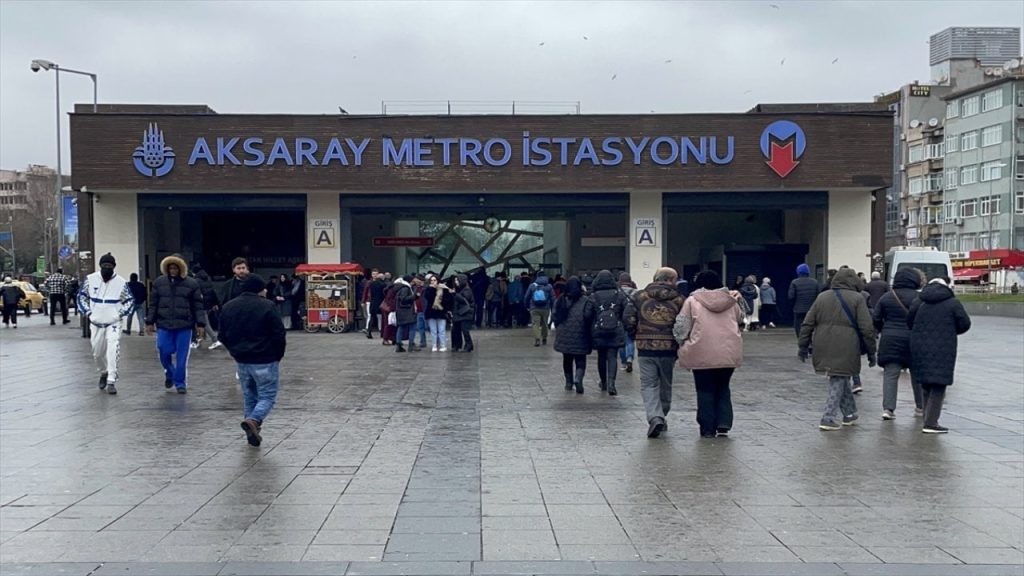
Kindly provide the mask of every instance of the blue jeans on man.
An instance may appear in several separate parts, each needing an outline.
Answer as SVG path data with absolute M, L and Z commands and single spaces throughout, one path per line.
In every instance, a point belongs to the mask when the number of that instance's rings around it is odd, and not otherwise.
M 264 364 L 251 364 L 237 363 L 238 376 L 244 399 L 244 411 L 245 419 L 250 419 L 261 425 L 266 418 L 275 404 L 279 386 L 279 362 Z
M 427 322 L 424 313 L 420 311 L 417 315 L 416 333 L 419 335 L 420 347 L 425 349 L 426 345 Z
M 164 370 L 166 380 L 171 382 L 179 391 L 187 388 L 187 364 L 193 332 L 192 328 L 169 330 L 157 328 L 157 342 L 156 342 L 161 364 Z

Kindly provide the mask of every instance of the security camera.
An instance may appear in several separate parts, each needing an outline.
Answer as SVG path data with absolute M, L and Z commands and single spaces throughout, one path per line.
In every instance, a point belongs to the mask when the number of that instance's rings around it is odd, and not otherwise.
M 38 62 L 34 61 L 32 61 L 31 66 L 31 70 L 34 72 L 38 72 L 42 69 Z

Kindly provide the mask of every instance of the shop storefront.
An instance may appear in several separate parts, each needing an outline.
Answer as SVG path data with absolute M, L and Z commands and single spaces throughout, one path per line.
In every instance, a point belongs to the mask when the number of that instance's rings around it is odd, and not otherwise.
M 73 186 L 80 191 L 82 248 L 93 254 L 116 253 L 121 271 L 153 276 L 162 256 L 176 251 L 218 274 L 235 255 L 247 256 L 263 272 L 286 270 L 301 262 L 328 263 L 348 260 L 396 271 L 544 268 L 573 274 L 605 268 L 629 270 L 642 284 L 662 264 L 689 274 L 708 266 L 730 275 L 752 273 L 786 279 L 797 262 L 806 261 L 819 271 L 844 265 L 867 270 L 871 254 L 882 251 L 881 199 L 891 176 L 891 118 L 886 112 L 794 112 L 783 114 L 500 116 L 310 116 L 217 114 L 203 107 L 110 107 L 95 114 L 78 109 L 71 119 Z

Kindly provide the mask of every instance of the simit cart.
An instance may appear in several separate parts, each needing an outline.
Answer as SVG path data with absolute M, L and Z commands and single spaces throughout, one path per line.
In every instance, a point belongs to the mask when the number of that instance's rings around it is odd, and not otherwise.
M 356 289 L 359 279 L 363 274 L 362 266 L 354 263 L 342 263 L 340 264 L 302 264 L 297 267 L 295 273 L 303 279 L 306 286 L 305 309 L 305 328 L 307 332 L 316 332 L 325 327 L 332 333 L 338 334 L 350 331 L 355 328 L 355 315 L 358 304 Z

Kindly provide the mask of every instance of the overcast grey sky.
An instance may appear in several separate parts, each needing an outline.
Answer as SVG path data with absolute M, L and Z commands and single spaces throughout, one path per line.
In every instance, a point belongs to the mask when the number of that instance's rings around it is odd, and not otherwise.
M 21 169 L 30 164 L 56 164 L 54 73 L 32 73 L 28 65 L 34 57 L 99 74 L 100 102 L 208 104 L 220 113 L 336 113 L 339 105 L 351 113 L 380 113 L 382 100 L 476 100 L 581 101 L 583 113 L 633 113 L 742 112 L 759 102 L 864 101 L 914 80 L 928 81 L 928 35 L 950 26 L 1024 25 L 1024 1 L 838 2 L 834 1 L 610 2 L 60 2 L 0 0 L 0 168 Z M 61 75 L 62 111 L 91 100 L 92 87 L 88 77 Z M 63 121 L 64 165 L 68 170 L 67 115 Z

